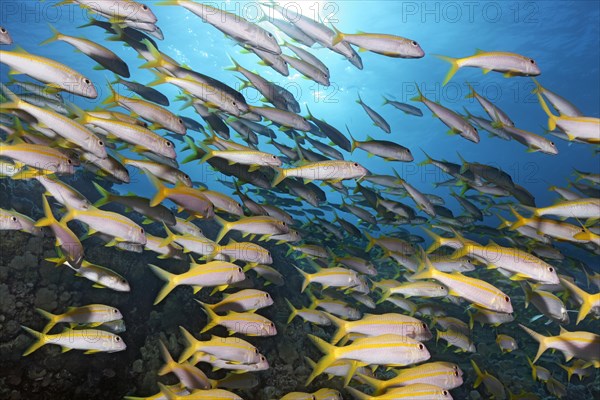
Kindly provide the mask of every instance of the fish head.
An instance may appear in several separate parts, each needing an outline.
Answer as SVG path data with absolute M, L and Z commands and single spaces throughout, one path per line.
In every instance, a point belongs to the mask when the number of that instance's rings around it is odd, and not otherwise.
M 269 369 L 269 364 L 265 356 L 261 355 L 260 354 L 259 360 L 254 366 L 253 370 L 256 371 L 261 371 Z
M 444 388 L 449 389 L 453 389 L 459 387 L 463 384 L 462 372 L 459 368 L 458 370 L 453 370 L 448 373 L 444 382 Z
M 3 231 L 4 230 L 18 230 L 22 229 L 22 226 L 19 220 L 16 216 L 6 213 L 2 213 L 1 218 L 0 225 Z
M 111 318 L 110 319 L 110 321 L 122 320 L 123 316 L 119 310 L 117 308 L 113 307 L 109 307 L 108 309 L 108 313 L 107 317 Z
M 75 166 L 74 163 L 72 159 L 67 157 L 62 160 L 56 164 L 50 167 L 53 167 L 56 171 L 57 173 L 62 174 L 73 174 L 75 170 Z
M 350 163 L 350 169 L 352 170 L 352 174 L 359 177 L 363 177 L 369 174 L 369 171 L 358 163 L 359 162 L 352 162 L 354 163 Z
M 420 58 L 424 57 L 425 53 L 417 41 L 412 40 L 408 42 L 408 47 L 406 48 L 407 52 L 406 52 L 409 57 L 414 58 Z
M 419 326 L 415 328 L 415 339 L 421 341 L 427 341 L 433 338 L 433 336 L 428 326 L 425 322 L 422 322 Z
M 126 345 L 122 338 L 121 337 L 117 335 L 113 335 L 110 345 L 110 352 L 115 352 L 122 351 L 126 349 Z
M 266 51 L 273 54 L 278 55 L 282 54 L 282 51 L 274 35 L 270 32 L 265 30 L 261 30 L 258 40 L 261 42 L 261 47 Z
M 175 122 L 174 127 L 176 131 L 176 133 L 181 134 L 185 134 L 187 131 L 187 129 L 183 119 L 179 117 L 176 117 L 174 122 Z
M 511 300 L 509 296 L 505 294 L 499 294 L 496 299 L 495 304 L 494 304 L 497 308 L 495 311 L 501 312 L 507 314 L 511 314 L 513 311 Z
M 177 178 L 179 181 L 187 187 L 192 187 L 193 185 L 192 181 L 189 175 L 185 173 L 181 172 L 179 174 L 178 172 Z
M 264 323 L 263 328 L 264 331 L 266 336 L 274 336 L 277 334 L 277 330 L 275 324 L 271 321 Z
M 275 303 L 274 302 L 270 294 L 266 292 L 264 292 L 264 293 L 261 297 L 259 304 L 262 306 L 260 307 L 266 307 L 270 306 Z
M 93 136 L 88 144 L 88 149 L 86 149 L 101 159 L 105 159 L 108 157 L 105 146 L 104 141 L 100 138 Z
M 68 91 L 69 91 L 87 98 L 95 99 L 99 96 L 97 90 L 91 80 L 86 77 L 82 76 L 74 79 L 70 82 L 67 83 L 69 84 Z
M 144 228 L 141 227 L 135 224 L 133 224 L 133 226 L 129 228 L 129 236 L 130 240 L 127 240 L 132 243 L 145 245 L 147 241 L 146 234 Z
M 558 150 L 554 142 L 550 141 L 543 141 L 541 147 L 541 151 L 545 153 L 554 155 L 558 154 Z
M 239 267 L 235 266 L 237 267 L 232 273 L 231 281 L 232 283 L 236 282 L 240 282 L 246 279 L 246 277 L 243 271 L 242 267 Z
M 550 265 L 547 265 L 542 267 L 541 277 L 538 280 L 543 283 L 550 284 L 559 284 L 560 282 L 558 276 L 554 267 Z
M 417 342 L 414 346 L 412 353 L 412 363 L 419 363 L 419 362 L 428 360 L 431 356 L 428 350 L 424 344 L 423 343 Z
M 158 20 L 156 16 L 150 8 L 145 4 L 134 2 L 130 2 L 127 6 L 127 19 L 138 21 L 142 23 L 153 24 L 157 22 Z
M 525 58 L 523 61 L 524 65 L 524 69 L 527 75 L 530 76 L 537 76 L 541 74 L 541 71 L 535 60 L 530 58 Z
M 102 285 L 110 288 L 116 291 L 123 292 L 129 292 L 130 290 L 130 286 L 127 280 L 121 276 L 117 276 L 115 275 L 107 279 L 106 283 L 102 282 L 101 283 Z
M 161 149 L 160 154 L 164 155 L 169 158 L 174 159 L 176 158 L 176 154 L 175 147 L 174 143 L 169 140 L 165 139 L 162 139 L 160 145 Z
M 280 167 L 283 164 L 281 159 L 275 155 L 270 154 L 265 156 L 265 163 L 269 165 L 270 166 Z

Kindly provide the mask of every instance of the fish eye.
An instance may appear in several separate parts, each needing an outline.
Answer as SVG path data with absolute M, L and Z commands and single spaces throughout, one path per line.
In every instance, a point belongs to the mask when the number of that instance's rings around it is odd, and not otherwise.
M 124 279 L 122 279 L 119 281 L 123 284 L 126 284 L 128 282 Z
M 141 8 L 144 10 L 148 10 L 148 7 L 146 5 L 142 5 Z
M 166 141 L 167 148 L 168 147 L 172 147 L 173 146 L 171 142 L 170 141 Z
M 6 33 L 6 29 L 4 28 L 0 28 L 0 32 L 5 33 Z
M 554 142 L 550 142 L 551 145 L 554 146 L 555 146 L 555 143 Z
M 114 309 L 113 312 L 114 313 L 116 314 L 118 311 L 117 309 Z
M 72 160 L 71 159 L 67 159 L 67 162 L 70 166 L 72 164 Z
M 425 323 L 423 323 L 422 326 L 425 330 L 427 328 L 427 324 Z
M 269 37 L 273 37 L 273 35 L 269 32 L 267 32 L 267 34 Z
M 240 273 L 243 272 L 242 268 L 240 266 L 238 269 L 238 273 L 239 271 Z
M 266 358 L 263 356 L 261 356 L 260 360 L 262 361 L 266 361 Z
M 11 219 L 13 222 L 17 222 L 17 218 L 14 216 L 12 216 Z
M 255 348 L 255 354 L 259 354 L 259 352 L 257 348 Z
M 234 101 L 232 101 L 232 104 L 235 106 L 237 106 L 237 103 Z
M 410 43 L 414 46 L 417 46 L 419 44 L 415 41 L 413 41 Z
M 118 343 L 119 342 L 121 341 L 121 338 L 118 336 L 116 336 L 115 339 Z
M 272 158 L 274 159 L 278 158 L 274 155 L 272 155 Z
M 269 293 L 266 293 L 265 296 L 267 298 L 271 297 L 270 296 Z
M 281 223 L 283 224 L 281 225 L 286 226 L 286 223 L 284 222 Z
M 550 267 L 549 266 L 548 271 L 552 273 L 553 271 L 554 273 L 554 268 L 552 267 Z
M 535 64 L 535 61 L 532 59 L 530 59 L 530 63 L 533 64 Z
M 504 297 L 505 302 L 508 302 L 506 303 L 510 302 L 510 298 L 507 296 Z
M 423 350 L 424 349 L 424 345 L 423 344 L 419 344 L 418 346 L 419 350 Z
M 446 288 L 444 286 L 440 286 L 440 289 L 443 290 Z
M 442 394 L 443 396 L 447 396 L 448 395 L 448 391 L 444 390 L 443 389 Z
M 140 228 L 140 231 L 143 235 L 144 233 L 144 229 L 142 228 Z
M 454 371 L 454 376 L 458 377 L 459 375 L 458 371 Z
M 183 124 L 184 123 L 182 119 L 178 119 L 179 124 Z
M 358 163 L 354 163 L 353 165 L 354 167 L 358 167 L 360 165 Z
M 86 78 L 85 80 L 84 78 L 84 83 L 88 85 L 92 83 L 91 82 L 90 80 Z
M 274 323 L 270 322 L 272 323 L 269 323 L 269 326 L 274 327 Z

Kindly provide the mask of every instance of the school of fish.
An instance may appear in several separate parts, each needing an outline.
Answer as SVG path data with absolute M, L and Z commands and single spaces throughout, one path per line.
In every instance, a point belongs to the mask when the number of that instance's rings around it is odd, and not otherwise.
M 247 375 L 269 369 L 269 360 L 244 337 L 274 337 L 280 328 L 259 311 L 276 303 L 287 303 L 291 322 L 323 326 L 327 336 L 307 335 L 322 358 L 306 360 L 312 371 L 305 384 L 320 382 L 318 390 L 288 393 L 280 399 L 342 400 L 342 392 L 327 388 L 322 374 L 342 380 L 346 391 L 355 399 L 452 399 L 452 390 L 466 384 L 465 372 L 479 392 L 495 399 L 535 399 L 535 393 L 516 393 L 494 375 L 494 368 L 470 357 L 478 348 L 474 322 L 495 330 L 497 347 L 503 354 L 523 350 L 534 377 L 552 396 L 565 397 L 567 384 L 556 365 L 581 379 L 600 367 L 600 334 L 590 326 L 600 315 L 600 273 L 586 270 L 579 261 L 561 253 L 560 246 L 575 246 L 597 262 L 600 255 L 600 174 L 578 170 L 570 187 L 549 187 L 559 196 L 555 204 L 538 205 L 531 193 L 500 168 L 461 157 L 453 162 L 423 152 L 423 165 L 432 165 L 451 178 L 435 185 L 455 188 L 451 194 L 464 213 L 456 217 L 439 195 L 423 193 L 396 172 L 369 171 L 351 158 L 359 150 L 393 163 L 415 161 L 416 150 L 401 146 L 396 137 L 359 139 L 351 127 L 335 127 L 301 107 L 291 92 L 232 60 L 231 74 L 262 94 L 262 105 L 248 104 L 241 92 L 210 76 L 210 70 L 194 71 L 160 50 L 157 41 L 178 32 L 163 32 L 151 7 L 178 7 L 226 35 L 245 51 L 256 54 L 262 66 L 287 77 L 292 69 L 325 87 L 335 75 L 310 49 L 320 47 L 339 54 L 357 69 L 366 68 L 359 53 L 368 52 L 417 63 L 427 52 L 413 39 L 382 33 L 344 33 L 333 26 L 270 2 L 261 3 L 267 17 L 257 23 L 199 1 L 175 0 L 142 3 L 129 0 L 65 0 L 55 5 L 76 4 L 94 15 L 78 37 L 63 34 L 50 25 L 44 46 L 65 42 L 115 76 L 112 82 L 95 82 L 60 61 L 36 55 L 36 49 L 13 46 L 23 40 L 0 28 L 0 63 L 10 69 L 2 85 L 0 162 L 2 179 L 29 180 L 44 187 L 45 194 L 38 201 L 45 213 L 39 221 L 10 209 L 0 209 L 0 230 L 54 235 L 57 256 L 50 261 L 101 287 L 123 292 L 135 291 L 126 278 L 105 267 L 88 262 L 82 239 L 71 230 L 76 222 L 122 252 L 154 252 L 158 258 L 146 271 L 164 283 L 153 304 L 158 305 L 175 290 L 211 291 L 211 303 L 197 301 L 207 320 L 200 333 L 179 327 L 187 348 L 176 358 L 162 342 L 159 350 L 165 363 L 158 375 L 175 374 L 180 384 L 165 386 L 151 399 L 241 399 L 235 389 L 245 387 Z M 551 157 L 559 152 L 551 137 L 594 147 L 600 143 L 600 119 L 582 114 L 574 104 L 542 85 L 542 67 L 529 57 L 497 49 L 459 58 L 436 55 L 451 67 L 442 84 L 459 77 L 461 68 L 471 67 L 517 79 L 531 79 L 550 134 L 541 135 L 523 130 L 503 110 L 471 88 L 471 94 L 484 112 L 454 110 L 419 94 L 410 105 L 386 98 L 385 102 L 414 119 L 430 112 L 461 141 L 506 140 Z M 48 344 L 91 353 L 124 351 L 128 346 L 118 334 L 126 328 L 120 311 L 110 305 L 88 304 L 61 311 L 38 309 L 49 322 L 41 331 L 22 326 L 34 339 L 25 356 Z M 136 70 L 113 51 L 84 37 L 86 29 L 104 28 L 108 39 L 128 45 L 121 52 L 138 53 L 156 80 L 143 84 L 133 80 Z M 301 278 L 302 304 L 287 298 L 273 298 L 265 289 L 245 286 L 250 274 L 257 274 L 265 284 L 282 285 Z M 93 173 L 100 200 L 93 203 L 60 178 L 85 168 Z M 126 191 L 132 169 L 141 171 L 155 190 L 152 198 L 106 190 L 107 181 Z M 180 170 L 178 162 L 207 164 L 232 180 L 198 182 Z M 473 367 L 464 372 L 457 364 L 433 357 L 429 350 L 438 346 L 464 353 Z M 390 123 L 358 94 L 356 108 L 386 134 L 393 132 Z M 282 275 L 268 248 L 283 247 L 297 275 Z M 64 92 L 98 101 L 96 108 L 83 109 L 61 98 Z M 197 119 L 178 116 L 168 108 L 175 99 L 197 112 Z M 205 237 L 196 221 L 212 221 L 220 230 L 214 238 Z M 167 258 L 186 264 L 187 272 L 176 274 L 160 263 Z M 208 378 L 206 367 L 233 372 L 221 381 Z M 169 100 L 159 90 L 162 85 L 177 86 L 181 95 Z M 108 203 L 120 204 L 130 211 L 122 214 L 102 209 Z M 325 188 L 341 194 L 341 205 L 327 201 Z M 143 227 L 153 224 L 165 232 L 160 238 L 147 233 Z M 496 215 L 499 227 L 478 224 Z M 296 142 L 293 148 L 279 142 L 282 134 Z M 239 201 L 221 192 L 223 184 L 234 191 Z M 384 380 L 378 372 L 391 369 L 396 376 Z M 217 336 L 211 332 L 220 325 L 230 336 Z M 350 213 L 361 222 L 354 224 L 339 214 Z M 565 357 L 548 358 L 548 349 L 557 350 Z M 534 318 L 524 317 L 525 309 L 536 309 Z M 138 96 L 129 97 L 117 88 L 125 87 Z M 288 39 L 277 41 L 275 30 Z

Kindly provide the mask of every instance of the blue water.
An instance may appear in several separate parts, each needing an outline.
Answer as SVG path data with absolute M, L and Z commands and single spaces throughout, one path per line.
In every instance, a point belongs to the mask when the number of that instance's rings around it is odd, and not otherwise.
M 396 141 L 412 150 L 416 163 L 423 160 L 422 148 L 435 158 L 458 162 L 457 150 L 465 159 L 498 166 L 511 174 L 515 183 L 522 185 L 535 195 L 538 205 L 548 205 L 556 196 L 547 191 L 548 183 L 565 186 L 574 168 L 585 171 L 597 170 L 598 166 L 589 146 L 556 140 L 559 151 L 557 156 L 526 152 L 524 147 L 516 143 L 488 137 L 484 132 L 480 144 L 471 143 L 460 137 L 447 135 L 447 128 L 419 103 L 413 103 L 425 111 L 422 118 L 406 115 L 389 105 L 382 106 L 382 94 L 405 103 L 416 95 L 415 82 L 426 96 L 458 112 L 465 106 L 476 115 L 485 115 L 474 99 L 466 99 L 469 82 L 481 94 L 493 101 L 511 117 L 519 128 L 542 134 L 548 121 L 531 91 L 534 86 L 529 77 L 507 79 L 496 73 L 484 75 L 477 69 L 462 69 L 444 88 L 440 85 L 450 65 L 431 54 L 459 57 L 471 55 L 476 49 L 516 52 L 535 59 L 542 71 L 539 83 L 573 102 L 585 115 L 597 117 L 600 112 L 598 38 L 599 5 L 595 2 L 420 2 L 374 1 L 314 2 L 301 2 L 307 15 L 314 17 L 316 10 L 343 32 L 363 31 L 396 34 L 417 40 L 427 55 L 421 60 L 392 59 L 372 53 L 360 53 L 365 67 L 361 72 L 340 56 L 326 49 L 317 49 L 313 52 L 330 68 L 332 86 L 326 88 L 303 78 L 292 69 L 287 79 L 269 68 L 257 64 L 258 58 L 252 54 L 239 54 L 240 47 L 214 28 L 183 8 L 159 6 L 152 7 L 166 40 L 157 42 L 161 50 L 176 60 L 232 86 L 240 86 L 235 74 L 223 69 L 231 65 L 228 56 L 232 56 L 243 66 L 293 91 L 301 105 L 309 105 L 312 113 L 345 132 L 344 125 L 348 124 L 354 137 L 362 141 L 369 135 L 377 139 Z M 145 84 L 155 79 L 151 72 L 136 68 L 143 63 L 132 49 L 122 47 L 121 43 L 107 41 L 103 30 L 96 27 L 76 28 L 86 22 L 86 12 L 75 6 L 52 7 L 52 2 L 3 2 L 2 23 L 12 34 L 16 43 L 32 53 L 56 58 L 92 78 L 102 98 L 108 93 L 104 83 L 115 78 L 110 71 L 94 71 L 95 62 L 65 43 L 57 42 L 43 46 L 37 45 L 50 36 L 49 23 L 63 33 L 95 40 L 114 51 L 128 63 L 134 80 Z M 413 163 L 386 162 L 359 149 L 345 158 L 358 161 L 373 173 L 392 174 L 392 166 L 414 186 L 426 192 L 433 192 L 432 183 L 446 179 L 432 167 L 419 168 Z M 374 125 L 355 101 L 359 92 L 365 102 L 376 110 L 391 124 L 392 132 L 389 136 Z M 219 2 L 227 10 L 257 21 L 261 12 L 255 2 Z M 215 173 L 195 163 L 182 166 L 194 179 L 208 183 L 216 177 Z M 152 191 L 141 176 L 127 189 Z M 180 92 L 176 87 L 166 84 L 158 88 L 171 99 Z M 250 104 L 258 104 L 259 97 L 253 88 L 243 92 Z M 85 108 L 95 108 L 99 102 L 78 98 L 74 101 Z M 198 119 L 191 107 L 179 114 Z M 261 150 L 277 152 L 261 138 Z M 293 146 L 285 134 L 279 134 L 278 141 Z M 449 208 L 459 212 L 458 205 L 450 199 Z M 171 110 L 179 112 L 178 102 L 172 102 Z M 443 196 L 448 189 L 440 188 L 434 192 Z M 125 88 L 118 86 L 121 93 L 128 94 Z M 295 10 L 294 3 L 283 6 Z M 270 31 L 277 31 L 274 27 L 264 24 Z M 336 202 L 337 194 L 327 195 Z M 3 79 L 7 76 L 2 65 Z

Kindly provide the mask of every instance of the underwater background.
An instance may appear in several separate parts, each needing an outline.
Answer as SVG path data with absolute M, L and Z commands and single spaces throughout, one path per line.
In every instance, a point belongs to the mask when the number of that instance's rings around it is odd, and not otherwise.
M 306 79 L 291 68 L 288 78 L 261 64 L 255 54 L 245 54 L 235 42 L 182 7 L 148 4 L 157 17 L 165 39 L 156 41 L 159 49 L 179 63 L 239 89 L 239 73 L 227 70 L 232 60 L 291 91 L 301 106 L 301 116 L 309 112 L 346 133 L 346 126 L 357 141 L 369 137 L 398 143 L 412 150 L 414 162 L 387 161 L 357 149 L 351 154 L 343 151 L 345 159 L 357 162 L 374 174 L 398 175 L 422 192 L 440 195 L 454 215 L 461 215 L 461 206 L 449 193 L 461 188 L 433 185 L 451 178 L 431 165 L 417 165 L 426 159 L 423 151 L 436 159 L 460 163 L 460 158 L 499 167 L 534 196 L 537 207 L 550 205 L 559 198 L 548 186 L 565 186 L 575 179 L 574 170 L 600 174 L 597 146 L 553 138 L 558 150 L 557 156 L 530 151 L 514 141 L 501 140 L 480 130 L 481 142 L 473 143 L 445 132 L 449 130 L 422 104 L 410 101 L 421 91 L 428 98 L 458 112 L 484 115 L 476 100 L 468 97 L 470 86 L 508 114 L 519 128 L 549 137 L 546 116 L 533 92 L 535 84 L 527 77 L 505 78 L 499 73 L 483 74 L 478 68 L 461 68 L 447 85 L 441 86 L 450 65 L 432 54 L 466 58 L 477 50 L 514 52 L 535 59 L 543 74 L 536 78 L 540 84 L 574 103 L 586 117 L 600 117 L 600 3 L 593 1 L 485 2 L 473 1 L 290 1 L 312 19 L 317 15 L 345 33 L 361 31 L 395 34 L 416 40 L 427 54 L 421 59 L 397 59 L 360 51 L 364 67 L 361 71 L 339 55 L 316 45 L 313 52 L 331 71 L 329 88 Z M 133 253 L 106 246 L 92 236 L 84 241 L 86 260 L 109 268 L 126 277 L 132 288 L 128 294 L 95 288 L 68 268 L 58 268 L 44 259 L 56 256 L 53 236 L 38 237 L 17 231 L 1 231 L 0 236 L 0 397 L 4 399 L 117 399 L 127 395 L 144 397 L 158 393 L 157 381 L 171 385 L 178 381 L 173 375 L 156 376 L 163 363 L 158 346 L 160 338 L 172 354 L 178 355 L 184 347 L 179 325 L 196 335 L 206 323 L 206 316 L 194 298 L 214 304 L 220 297 L 205 289 L 195 296 L 189 288 L 176 288 L 159 306 L 152 303 L 163 283 L 147 266 L 152 263 L 179 274 L 187 269 L 187 261 L 157 260 L 155 252 Z M 288 324 L 289 309 L 284 298 L 299 306 L 309 304 L 308 297 L 300 292 L 303 277 L 292 267 L 311 268 L 297 253 L 288 254 L 288 246 L 261 242 L 273 255 L 273 265 L 283 276 L 282 283 L 264 286 L 264 280 L 250 273 L 255 288 L 269 292 L 275 303 L 259 313 L 277 324 L 277 336 L 248 338 L 268 360 L 270 369 L 252 374 L 246 387 L 234 391 L 245 399 L 276 399 L 291 391 L 312 392 L 325 386 L 339 390 L 347 398 L 352 398 L 343 388 L 343 379 L 320 376 L 306 388 L 304 384 L 311 370 L 305 356 L 317 361 L 322 355 L 306 335 L 327 336 L 332 328 L 314 326 L 297 318 Z M 61 33 L 84 37 L 110 48 L 128 64 L 132 80 L 146 84 L 156 78 L 133 49 L 118 41 L 109 41 L 104 29 L 92 26 L 82 28 L 90 15 L 75 3 L 54 7 L 54 1 L 8 1 L 0 3 L 0 24 L 9 31 L 15 44 L 1 47 L 4 51 L 17 45 L 37 55 L 55 59 L 83 73 L 95 83 L 99 94 L 94 101 L 63 92 L 63 99 L 87 110 L 97 108 L 109 93 L 106 83 L 115 79 L 113 72 L 93 69 L 96 63 L 64 42 L 39 45 L 51 36 L 50 24 Z M 488 398 L 481 386 L 476 396 L 471 357 L 513 393 L 534 392 L 541 398 L 555 398 L 542 383 L 533 380 L 525 355 L 534 356 L 538 345 L 514 324 L 497 327 L 476 324 L 471 336 L 477 347 L 477 353 L 456 353 L 434 338 L 426 343 L 433 359 L 456 362 L 465 373 L 463 385 L 450 391 L 455 399 Z M 121 310 L 127 331 L 120 333 L 128 348 L 123 352 L 85 355 L 74 350 L 63 354 L 58 346 L 45 346 L 26 358 L 21 355 L 33 340 L 20 326 L 41 329 L 45 321 L 35 308 L 61 313 L 68 307 L 94 303 L 111 305 Z M 314 207 L 303 201 L 286 209 L 295 218 L 297 227 L 308 233 L 306 242 L 326 246 L 336 251 L 356 252 L 377 265 L 380 279 L 392 279 L 398 266 L 377 249 L 366 252 L 367 238 L 347 235 L 342 242 L 311 229 Z M 344 181 L 351 194 L 345 195 L 323 186 L 328 200 L 315 209 L 318 216 L 332 222 L 336 215 L 374 236 L 397 235 L 400 229 L 425 238 L 424 248 L 431 240 L 414 224 L 372 226 L 336 206 L 342 202 L 362 201 L 353 191 L 355 182 Z M 42 186 L 35 180 L 0 179 L 0 209 L 14 209 L 36 220 L 42 217 Z M 183 141 L 175 140 L 181 169 L 194 181 L 237 199 L 231 177 L 198 162 L 180 163 L 189 154 Z M 562 356 L 546 354 L 545 366 L 567 387 L 566 399 L 591 399 L 600 397 L 600 376 L 595 368 L 589 377 L 567 381 L 567 373 L 553 362 L 564 363 Z M 585 283 L 584 264 L 588 273 L 600 273 L 599 254 L 565 243 L 556 244 L 567 260 L 553 263 L 561 271 Z M 129 184 L 102 184 L 116 193 L 152 198 L 156 190 L 145 175 L 131 168 Z M 256 2 L 228 1 L 210 3 L 256 23 L 264 11 Z M 97 177 L 81 168 L 72 176 L 61 178 L 94 203 L 100 197 L 91 182 Z M 164 84 L 154 87 L 171 100 L 170 111 L 207 125 L 192 108 L 180 109 L 184 102 L 173 101 L 180 91 L 176 86 Z M 516 320 L 530 327 L 536 310 L 523 307 L 523 295 L 518 286 L 511 291 Z M 391 124 L 390 136 L 374 125 L 357 102 L 358 95 Z M 520 350 L 503 355 L 494 341 L 498 332 L 515 336 Z M 424 115 L 416 118 L 383 103 L 383 97 L 420 107 Z M 432 298 L 432 302 L 452 316 L 468 321 L 466 305 L 457 306 Z M 195 221 L 207 237 L 214 238 L 220 227 L 213 221 Z M 262 96 L 253 88 L 240 90 L 250 105 L 259 105 Z M 491 213 L 475 224 L 497 231 L 498 219 Z M 102 209 L 117 211 L 139 222 L 144 218 L 112 203 Z M 588 318 L 576 327 L 599 334 L 599 321 Z M 535 323 L 536 331 L 558 333 L 557 323 L 547 326 L 542 318 Z M 274 126 L 277 141 L 293 148 L 294 140 Z M 259 136 L 259 150 L 279 154 L 264 136 Z M 165 237 L 161 223 L 143 226 L 149 233 Z M 254 201 L 269 203 L 269 198 L 245 185 Z M 377 312 L 401 312 L 388 302 L 377 305 Z M 6 64 L 0 65 L 1 83 L 10 82 Z M 263 21 L 262 25 L 282 40 L 287 36 Z M 221 379 L 226 373 L 202 368 L 212 378 Z M 198 141 L 206 136 L 190 129 L 187 135 Z M 123 85 L 115 85 L 121 95 L 133 96 Z M 219 327 L 208 333 L 226 335 L 226 330 Z M 480 242 L 487 242 L 486 235 L 475 232 Z M 86 230 L 76 226 L 73 231 L 82 236 Z M 363 313 L 370 310 L 354 302 Z M 574 316 L 568 328 L 575 328 Z

